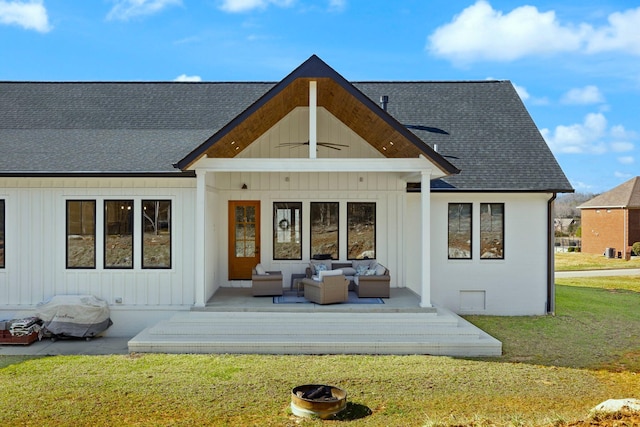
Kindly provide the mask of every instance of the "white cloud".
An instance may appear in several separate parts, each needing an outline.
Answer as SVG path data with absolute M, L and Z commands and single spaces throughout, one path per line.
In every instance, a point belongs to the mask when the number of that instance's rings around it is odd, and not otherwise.
M 625 130 L 620 124 L 609 128 L 606 117 L 601 113 L 592 113 L 586 115 L 582 123 L 570 125 L 559 125 L 552 131 L 548 129 L 541 129 L 541 133 L 552 151 L 557 153 L 574 154 L 601 154 L 607 152 L 623 153 L 633 151 L 636 145 L 629 141 L 638 138 L 635 132 Z M 618 159 L 627 159 L 631 156 L 623 156 Z
M 110 11 L 107 16 L 107 20 L 119 20 L 126 21 L 132 18 L 153 14 L 159 12 L 168 7 L 182 4 L 182 0 L 116 0 L 116 4 Z
M 528 104 L 537 105 L 548 105 L 550 101 L 546 98 L 542 97 L 544 98 L 533 97 L 524 86 L 522 86 L 512 83 L 517 93 L 523 102 L 527 102 Z
M 567 104 L 586 105 L 603 103 L 605 100 L 603 95 L 597 87 L 593 85 L 589 85 L 583 88 L 575 88 L 570 90 L 562 97 L 561 102 Z
M 273 5 L 281 7 L 286 7 L 293 4 L 294 0 L 222 0 L 220 9 L 224 11 L 234 13 L 241 12 L 245 12 L 256 9 L 262 9 L 266 8 L 270 5 Z
M 613 142 L 609 145 L 611 146 L 611 150 L 615 152 L 626 152 L 633 151 L 635 147 L 633 143 L 629 142 Z
M 181 75 L 175 78 L 174 81 L 179 82 L 198 82 L 203 81 L 201 77 L 196 75 L 192 76 L 189 76 L 185 74 L 181 74 Z
M 633 131 L 628 131 L 621 125 L 616 125 L 611 128 L 611 134 L 614 138 L 621 139 L 633 139 L 637 138 L 637 133 Z
M 512 61 L 528 56 L 536 56 L 569 53 L 591 54 L 605 52 L 622 52 L 633 55 L 640 55 L 640 7 L 608 15 L 608 25 L 597 27 L 585 22 L 575 23 L 561 23 L 553 10 L 543 12 L 532 6 L 520 6 L 506 13 L 494 9 L 487 0 L 479 0 L 452 18 L 451 22 L 436 29 L 428 38 L 427 50 L 435 55 L 461 63 L 485 60 L 498 61 Z
M 636 55 L 640 55 L 640 8 L 637 8 L 611 14 L 608 18 L 609 26 L 597 29 L 588 42 L 587 51 L 593 53 L 612 51 L 621 51 Z
M 49 32 L 52 28 L 49 23 L 47 11 L 42 0 L 28 1 L 4 1 L 0 0 L 0 24 L 11 25 L 17 25 L 29 30 L 34 30 L 43 33 Z
M 617 171 L 614 172 L 614 177 L 626 180 L 631 178 L 636 175 L 623 172 Z
M 632 156 L 621 156 L 623 157 L 618 157 L 618 161 L 619 163 L 627 165 L 628 164 L 633 164 L 634 162 L 634 157 Z
M 562 125 L 557 126 L 553 132 L 548 129 L 541 129 L 542 134 L 552 151 L 562 153 L 578 154 L 583 153 L 601 154 L 607 151 L 606 145 L 601 140 L 606 136 L 607 124 L 607 119 L 600 113 L 591 113 L 586 116 L 583 123 L 566 126 Z
M 571 180 L 571 183 L 574 189 L 581 192 L 588 192 L 594 188 L 592 185 L 581 181 L 577 181 Z
M 524 101 L 528 100 L 530 97 L 530 95 L 524 86 L 520 86 L 514 83 L 513 86 L 520 98 Z
M 541 13 L 535 6 L 521 6 L 506 14 L 493 8 L 487 1 L 481 0 L 465 9 L 448 24 L 440 27 L 430 36 L 428 48 L 433 54 L 462 62 L 481 60 L 511 61 L 532 54 L 547 54 L 565 51 L 573 51 L 579 48 L 587 28 L 577 28 L 562 26 L 557 20 L 554 11 Z

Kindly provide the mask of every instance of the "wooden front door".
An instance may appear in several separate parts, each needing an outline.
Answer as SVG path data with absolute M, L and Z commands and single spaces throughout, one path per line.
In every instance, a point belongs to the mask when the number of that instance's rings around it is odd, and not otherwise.
M 229 201 L 228 211 L 229 219 L 229 246 L 228 250 L 229 256 L 229 280 L 243 280 L 251 279 L 252 274 L 252 270 L 260 261 L 260 201 Z

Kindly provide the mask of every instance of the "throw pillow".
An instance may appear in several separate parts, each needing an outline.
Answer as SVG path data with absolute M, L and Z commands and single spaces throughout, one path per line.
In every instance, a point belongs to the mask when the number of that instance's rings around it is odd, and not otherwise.
M 377 275 L 384 275 L 386 271 L 386 269 L 383 265 L 379 264 L 376 266 L 375 273 Z
M 266 274 L 266 270 L 264 268 L 261 264 L 257 264 L 257 266 L 255 268 L 257 274 L 260 275 L 264 275 Z
M 376 275 L 376 270 L 374 269 L 370 269 L 366 270 L 366 271 L 364 275 L 367 276 L 371 276 Z
M 356 275 L 365 275 L 365 274 L 368 269 L 368 265 L 362 264 L 361 264 L 356 267 Z
M 310 261 L 310 265 L 312 269 L 312 274 L 316 275 L 321 271 L 330 270 L 331 264 L 331 260 L 325 261 L 318 260 Z

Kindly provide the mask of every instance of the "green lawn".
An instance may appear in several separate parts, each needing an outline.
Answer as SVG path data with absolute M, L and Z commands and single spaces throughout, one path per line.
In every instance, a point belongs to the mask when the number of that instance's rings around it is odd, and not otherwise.
M 601 255 L 586 254 L 578 252 L 562 253 L 555 253 L 555 271 L 562 271 L 591 270 L 620 269 L 636 269 L 640 268 L 640 256 L 634 256 L 629 260 L 615 258 L 611 259 Z
M 319 426 L 324 425 L 387 426 L 562 426 L 574 420 L 585 418 L 592 407 L 609 398 L 640 397 L 640 277 L 618 277 L 618 287 L 611 288 L 611 282 L 603 279 L 602 286 L 593 281 L 587 286 L 565 280 L 557 280 L 557 312 L 555 316 L 509 317 L 469 316 L 469 320 L 503 341 L 504 356 L 497 358 L 475 359 L 423 356 L 271 356 L 249 355 L 172 355 L 62 356 L 39 358 L 0 358 L 0 426 L 96 426 L 111 425 L 158 426 Z M 324 383 L 344 388 L 348 394 L 348 407 L 336 421 L 301 419 L 292 415 L 289 408 L 291 388 L 306 383 Z

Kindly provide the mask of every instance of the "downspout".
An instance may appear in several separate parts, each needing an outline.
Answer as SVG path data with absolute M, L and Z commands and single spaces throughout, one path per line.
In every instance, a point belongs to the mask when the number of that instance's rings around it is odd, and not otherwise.
M 548 211 L 547 224 L 548 222 L 547 245 L 548 250 L 547 259 L 547 306 L 546 308 L 547 314 L 555 314 L 555 264 L 554 259 L 555 243 L 554 238 L 555 234 L 554 231 L 553 204 L 557 196 L 557 193 L 553 193 L 552 197 L 548 201 Z
M 628 228 L 629 220 L 629 211 L 628 207 L 623 207 L 623 242 L 621 254 L 623 259 L 626 259 L 626 255 L 627 249 L 629 245 L 629 232 Z

